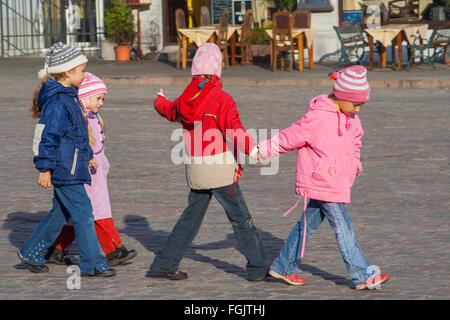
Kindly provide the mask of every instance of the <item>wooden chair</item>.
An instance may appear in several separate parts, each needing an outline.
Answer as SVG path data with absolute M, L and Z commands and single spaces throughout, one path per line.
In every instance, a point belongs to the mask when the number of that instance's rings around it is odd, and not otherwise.
M 390 19 L 409 19 L 413 18 L 415 20 L 419 20 L 419 0 L 393 0 L 388 3 L 389 15 Z
M 209 7 L 203 6 L 200 9 L 200 25 L 202 26 L 207 25 L 211 25 L 211 21 L 210 12 L 208 8 Z
M 343 22 L 338 27 L 334 26 L 333 27 L 337 35 L 341 45 L 340 52 L 340 57 L 338 63 L 341 63 L 344 59 L 348 59 L 351 61 L 352 56 L 357 58 L 357 63 L 360 64 L 362 58 L 365 52 L 364 48 L 368 45 L 364 39 L 360 25 L 354 24 L 350 24 L 347 22 Z
M 175 14 L 175 22 L 177 34 L 178 51 L 177 64 L 177 69 L 179 69 L 182 58 L 182 36 L 178 33 L 178 29 L 187 27 L 186 21 L 186 17 L 184 12 L 183 9 L 176 9 Z M 187 50 L 191 49 L 196 50 L 197 46 L 193 43 L 189 43 L 189 40 L 187 43 Z M 192 61 L 192 58 L 187 58 L 187 61 Z
M 228 38 L 228 33 L 229 15 L 229 11 L 225 9 L 223 11 L 219 21 L 219 34 L 216 41 L 217 46 L 220 48 L 222 55 L 222 67 L 227 67 L 228 65 L 228 46 L 227 42 Z
M 236 48 L 240 48 L 239 53 L 234 56 L 241 59 L 241 65 L 245 65 L 247 59 L 251 65 L 253 61 L 253 57 L 251 49 L 251 36 L 253 20 L 253 11 L 249 9 L 245 12 L 243 20 L 242 29 L 239 39 L 236 43 Z
M 311 14 L 309 10 L 299 9 L 294 11 L 292 15 L 293 23 L 293 28 L 310 28 L 311 26 Z
M 292 71 L 293 67 L 294 57 L 294 43 L 292 35 L 292 20 L 290 14 L 287 12 L 276 12 L 273 16 L 273 28 L 272 51 L 273 55 L 272 62 L 272 70 L 276 71 L 277 67 L 278 57 L 278 53 L 281 53 L 281 68 L 283 71 L 285 63 L 286 55 L 289 54 L 289 71 Z

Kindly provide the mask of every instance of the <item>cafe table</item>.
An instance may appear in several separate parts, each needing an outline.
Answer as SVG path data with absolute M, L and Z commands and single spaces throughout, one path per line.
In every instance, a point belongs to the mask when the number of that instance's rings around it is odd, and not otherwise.
M 182 68 L 186 70 L 187 60 L 187 44 L 190 38 L 197 46 L 199 46 L 207 42 L 214 42 L 218 38 L 219 34 L 219 25 L 209 25 L 193 28 L 181 28 L 177 30 L 182 40 Z M 229 25 L 227 31 L 227 36 L 230 43 L 231 50 L 231 54 L 232 66 L 235 62 L 235 56 L 236 40 L 237 36 L 241 33 L 242 26 L 238 25 Z
M 314 65 L 313 58 L 313 41 L 317 31 L 316 29 L 304 28 L 292 28 L 292 36 L 295 41 L 297 41 L 299 54 L 299 71 L 304 71 L 304 44 L 306 44 L 308 48 L 309 66 L 310 69 L 313 69 Z M 270 39 L 271 51 L 271 65 L 274 58 L 273 55 L 273 29 L 269 29 L 264 31 Z
M 372 28 L 364 29 L 368 36 L 369 48 L 369 69 L 373 70 L 373 44 L 374 38 L 379 44 L 379 65 L 382 69 L 386 67 L 386 49 L 391 43 L 392 57 L 392 65 L 395 66 L 395 47 L 398 47 L 398 70 L 402 70 L 402 42 L 406 40 L 410 44 L 414 43 L 414 38 L 417 33 L 419 33 L 422 39 L 425 39 L 428 28 L 428 24 L 390 24 L 376 28 Z

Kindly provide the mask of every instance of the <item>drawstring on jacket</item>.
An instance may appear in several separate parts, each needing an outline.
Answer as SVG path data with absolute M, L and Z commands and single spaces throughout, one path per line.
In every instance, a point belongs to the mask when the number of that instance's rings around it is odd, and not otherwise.
M 336 110 L 336 112 L 338 119 L 338 136 L 342 136 L 343 134 L 340 128 L 340 111 Z M 350 129 L 350 123 L 348 121 L 348 117 L 349 116 L 345 115 L 345 121 L 346 119 L 345 127 L 347 131 Z
M 305 245 L 306 239 L 307 226 L 306 217 L 306 209 L 308 200 L 306 195 L 305 195 L 303 191 L 300 191 L 300 196 L 299 198 L 293 207 L 292 207 L 283 214 L 283 216 L 287 216 L 289 214 L 295 209 L 301 200 L 302 196 L 304 199 L 304 213 L 303 211 L 304 219 L 303 237 L 302 240 L 301 253 L 300 258 L 303 258 L 304 254 Z

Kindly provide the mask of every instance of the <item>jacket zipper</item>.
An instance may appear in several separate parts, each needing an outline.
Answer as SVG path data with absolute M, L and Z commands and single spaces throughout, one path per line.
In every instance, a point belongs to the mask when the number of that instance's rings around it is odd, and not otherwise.
M 72 168 L 71 172 L 72 176 L 75 172 L 76 166 L 79 150 L 80 149 L 76 148 L 75 149 L 74 155 Z

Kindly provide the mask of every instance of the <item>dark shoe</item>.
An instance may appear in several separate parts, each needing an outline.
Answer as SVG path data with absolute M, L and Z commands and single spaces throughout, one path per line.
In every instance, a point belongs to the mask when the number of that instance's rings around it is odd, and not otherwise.
M 117 273 L 115 269 L 111 268 L 108 270 L 104 272 L 102 272 L 94 268 L 94 273 L 92 274 L 81 273 L 81 276 L 84 277 L 108 277 L 115 276 Z
M 45 257 L 48 262 L 50 263 L 54 263 L 58 265 L 73 265 L 73 262 L 66 256 L 66 252 L 65 251 L 53 246 L 52 246 L 48 248 L 47 253 Z
M 179 270 L 175 272 L 167 273 L 151 270 L 151 271 L 155 273 L 166 277 L 170 279 L 171 280 L 184 280 L 188 278 L 188 274 Z
M 129 260 L 133 258 L 138 254 L 135 250 L 127 250 L 125 246 L 122 246 L 122 247 L 113 252 L 106 254 L 107 261 L 110 266 L 116 266 L 125 261 Z
M 267 270 L 266 274 L 265 274 L 262 276 L 254 279 L 250 278 L 249 277 L 249 281 L 254 282 L 260 282 L 264 280 L 269 274 L 268 275 L 268 271 Z
M 17 254 L 19 258 L 22 262 L 23 263 L 27 265 L 30 272 L 37 273 L 47 273 L 49 272 L 49 268 L 45 264 L 41 265 L 38 265 L 30 263 L 24 260 L 21 256 L 18 250 L 17 253 Z

